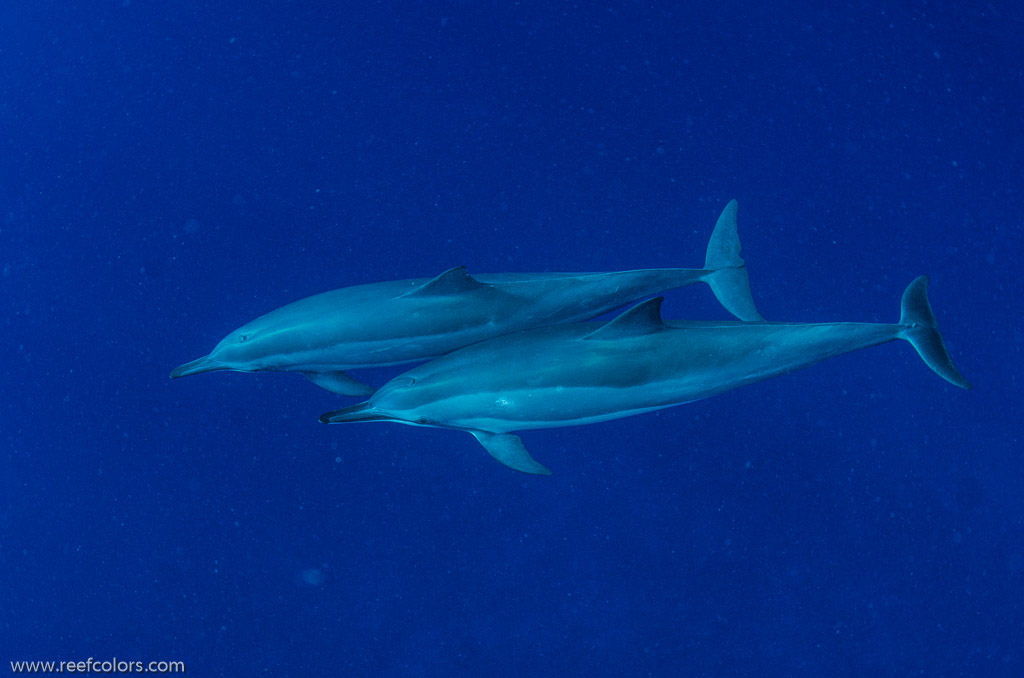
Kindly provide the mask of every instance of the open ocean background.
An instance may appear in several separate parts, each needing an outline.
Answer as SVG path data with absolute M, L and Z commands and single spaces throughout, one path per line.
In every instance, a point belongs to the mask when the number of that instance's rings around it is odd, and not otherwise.
M 199 676 L 1024 676 L 1024 477 L 1021 394 L 1024 110 L 1024 9 L 1011 2 L 793 3 L 337 2 L 182 2 L 10 0 L 0 13 L 0 661 L 110 659 L 183 661 Z M 740 200 L 740 233 L 756 302 L 769 320 L 894 322 L 903 288 L 918 274 L 931 275 L 931 300 L 952 353 L 975 390 L 963 392 L 938 379 L 904 343 L 884 345 L 694 404 L 599 425 L 524 433 L 526 445 L 555 475 L 533 478 L 503 468 L 463 433 L 391 425 L 323 426 L 317 415 L 350 403 L 293 375 L 217 373 L 170 381 L 169 369 L 208 352 L 222 336 L 260 314 L 310 294 L 348 285 L 436 274 L 462 263 L 472 272 L 600 270 L 701 265 L 713 222 L 731 197 Z M 725 318 L 705 286 L 668 293 L 668 318 Z M 401 368 L 354 373 L 379 385 Z

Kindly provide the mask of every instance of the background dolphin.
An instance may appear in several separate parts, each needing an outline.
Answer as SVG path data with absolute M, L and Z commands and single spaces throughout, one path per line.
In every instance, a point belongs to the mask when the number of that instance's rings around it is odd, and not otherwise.
M 341 395 L 369 395 L 373 390 L 342 372 L 353 367 L 383 366 L 433 358 L 482 340 L 538 326 L 579 321 L 592 318 L 659 291 L 706 282 L 723 306 L 740 320 L 761 320 L 750 293 L 749 280 L 740 252 L 736 223 L 737 203 L 734 199 L 724 209 L 709 240 L 704 269 L 651 269 L 605 273 L 532 273 L 470 276 L 464 267 L 453 268 L 432 279 L 413 279 L 347 287 L 302 299 L 259 317 L 223 338 L 210 354 L 172 370 L 171 378 L 219 370 L 300 372 L 320 386 Z
M 857 323 L 796 324 L 784 323 L 664 323 L 660 315 L 661 297 L 644 302 L 605 324 L 581 323 L 531 330 L 473 345 L 408 371 L 388 382 L 365 403 L 322 415 L 322 422 L 386 421 L 465 430 L 474 435 L 492 456 L 515 470 L 546 475 L 550 471 L 531 457 L 512 431 L 593 423 L 638 414 L 705 398 L 741 386 L 806 367 L 833 356 L 898 339 L 909 341 L 932 370 L 954 385 L 969 389 L 969 385 L 954 365 L 940 335 L 926 295 L 927 278 L 922 276 L 909 285 L 903 295 L 900 321 L 895 324 Z

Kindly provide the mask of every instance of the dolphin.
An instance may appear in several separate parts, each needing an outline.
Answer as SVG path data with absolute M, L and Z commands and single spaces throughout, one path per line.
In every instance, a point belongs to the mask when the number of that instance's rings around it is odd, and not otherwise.
M 734 199 L 723 209 L 708 244 L 704 269 L 650 269 L 603 273 L 513 273 L 470 276 L 464 267 L 453 268 L 434 278 L 392 281 L 348 287 L 304 298 L 257 318 L 223 338 L 209 355 L 177 367 L 169 374 L 173 378 L 220 370 L 301 372 L 316 384 L 339 395 L 369 396 L 374 390 L 349 376 L 343 370 L 360 367 L 385 366 L 430 359 L 480 341 L 533 327 L 587 320 L 661 291 L 705 281 L 722 305 L 738 319 L 750 321 L 762 319 L 753 301 L 737 235 L 737 203 Z
M 496 460 L 518 471 L 547 475 L 549 470 L 531 457 L 514 431 L 588 424 L 644 413 L 706 398 L 735 388 L 801 369 L 838 355 L 898 339 L 908 341 L 931 369 L 957 387 L 971 388 L 955 366 L 939 332 L 927 296 L 927 277 L 914 279 L 903 294 L 900 320 L 894 324 L 864 323 L 803 324 L 768 322 L 664 322 L 661 317 L 661 297 L 645 301 L 606 323 L 586 322 L 534 329 L 475 344 L 409 370 L 386 383 L 365 403 L 323 414 L 322 423 L 381 421 L 462 430 L 471 433 Z

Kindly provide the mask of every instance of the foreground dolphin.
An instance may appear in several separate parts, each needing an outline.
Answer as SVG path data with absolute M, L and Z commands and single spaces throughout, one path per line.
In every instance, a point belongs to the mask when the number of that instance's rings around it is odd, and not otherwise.
M 469 275 L 464 267 L 456 267 L 432 279 L 413 279 L 348 287 L 302 299 L 259 317 L 225 337 L 209 355 L 173 369 L 171 378 L 219 370 L 300 372 L 321 387 L 341 395 L 369 395 L 374 390 L 343 373 L 345 369 L 396 364 L 433 358 L 482 340 L 538 326 L 587 320 L 657 292 L 703 282 L 710 286 L 721 304 L 740 320 L 761 320 L 750 293 L 748 276 L 742 260 L 736 226 L 737 203 L 734 199 L 724 209 L 709 240 L 704 269 L 652 269 L 606 273 L 560 273 Z
M 837 355 L 898 339 L 907 340 L 931 369 L 957 387 L 970 387 L 954 365 L 940 335 L 926 295 L 927 278 L 922 276 L 909 285 L 903 295 L 900 321 L 896 324 L 856 323 L 797 324 L 783 323 L 665 323 L 660 316 L 661 297 L 645 301 L 605 324 L 587 322 L 531 330 L 482 342 L 412 369 L 388 382 L 364 403 L 325 414 L 320 419 L 326 423 L 381 421 L 464 430 L 472 434 L 494 458 L 512 468 L 527 473 L 551 473 L 529 455 L 515 431 L 601 422 L 698 400 L 747 384 L 803 368 Z

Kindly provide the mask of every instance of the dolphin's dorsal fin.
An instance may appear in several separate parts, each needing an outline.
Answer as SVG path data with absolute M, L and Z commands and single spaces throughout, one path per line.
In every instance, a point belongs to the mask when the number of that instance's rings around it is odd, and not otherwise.
M 469 275 L 465 266 L 458 266 L 448 270 L 413 290 L 401 296 L 447 296 L 490 287 Z
M 641 334 L 645 334 L 662 330 L 668 327 L 662 319 L 660 310 L 664 297 L 656 297 L 643 302 L 633 307 L 586 335 L 581 339 L 604 339 Z

